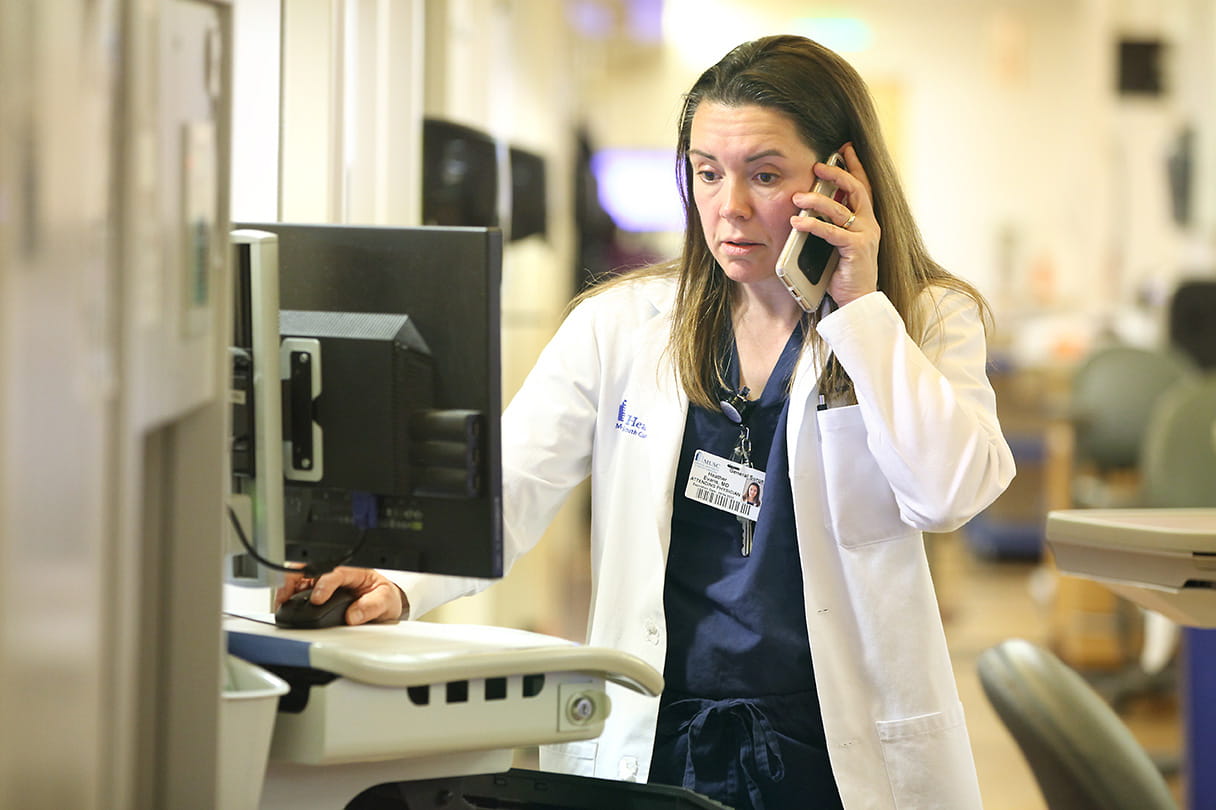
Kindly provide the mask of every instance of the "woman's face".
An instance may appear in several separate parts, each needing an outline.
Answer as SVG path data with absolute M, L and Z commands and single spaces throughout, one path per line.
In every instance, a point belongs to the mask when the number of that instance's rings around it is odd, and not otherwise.
M 744 283 L 775 279 L 775 265 L 791 227 L 789 218 L 798 212 L 791 199 L 794 192 L 809 191 L 814 181 L 813 166 L 818 157 L 800 138 L 791 119 L 779 111 L 755 105 L 734 107 L 703 101 L 695 111 L 691 125 L 689 154 L 694 199 L 709 249 L 729 278 Z

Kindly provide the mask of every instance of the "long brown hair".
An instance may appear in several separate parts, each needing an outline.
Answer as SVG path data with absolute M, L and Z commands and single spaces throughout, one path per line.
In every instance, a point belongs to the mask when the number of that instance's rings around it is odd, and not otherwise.
M 969 284 L 947 272 L 928 255 L 880 131 L 877 115 L 865 83 L 853 67 L 832 51 L 811 40 L 796 36 L 770 36 L 739 45 L 701 75 L 684 98 L 677 141 L 676 172 L 686 217 L 683 251 L 678 259 L 629 273 L 621 281 L 650 276 L 675 276 L 678 281 L 669 350 L 678 376 L 693 404 L 715 409 L 726 378 L 734 286 L 717 264 L 706 242 L 692 190 L 693 176 L 688 157 L 693 117 L 703 101 L 730 106 L 757 105 L 787 114 L 804 142 L 822 159 L 851 141 L 869 179 L 875 215 L 883 231 L 878 259 L 878 285 L 903 319 L 909 334 L 919 342 L 924 337 L 925 313 L 913 303 L 927 286 L 938 285 L 959 290 L 975 299 L 987 321 L 990 315 L 982 296 Z M 851 397 L 851 381 L 834 358 L 826 362 L 820 389 Z M 811 346 L 822 358 L 826 353 L 814 325 L 820 314 L 811 312 L 804 320 L 804 350 Z

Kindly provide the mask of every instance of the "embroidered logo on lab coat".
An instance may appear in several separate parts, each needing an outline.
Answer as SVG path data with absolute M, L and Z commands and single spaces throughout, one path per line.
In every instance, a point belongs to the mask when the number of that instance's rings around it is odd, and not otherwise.
M 628 413 L 627 406 L 627 400 L 622 400 L 618 410 L 616 425 L 616 430 L 627 434 L 636 436 L 643 439 L 647 437 L 647 426 L 637 415 Z

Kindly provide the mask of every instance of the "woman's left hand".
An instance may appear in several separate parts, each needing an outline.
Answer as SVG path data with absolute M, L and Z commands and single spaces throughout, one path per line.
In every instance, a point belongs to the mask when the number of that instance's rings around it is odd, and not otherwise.
M 878 272 L 877 262 L 881 229 L 875 217 L 868 178 L 852 144 L 848 143 L 839 151 L 845 160 L 845 170 L 816 162 L 814 169 L 816 176 L 833 182 L 846 194 L 843 205 L 823 195 L 806 192 L 793 194 L 793 203 L 800 208 L 814 212 L 817 216 L 791 218 L 793 227 L 823 238 L 839 250 L 839 262 L 827 290 L 837 304 L 843 306 L 857 298 L 877 290 Z

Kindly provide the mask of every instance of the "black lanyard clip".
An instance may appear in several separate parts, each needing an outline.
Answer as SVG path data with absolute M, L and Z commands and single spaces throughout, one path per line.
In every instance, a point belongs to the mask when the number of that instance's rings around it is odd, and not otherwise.
M 747 399 L 749 388 L 745 386 L 727 398 L 722 399 L 719 404 L 722 412 L 731 422 L 737 425 L 743 424 L 755 403 Z

